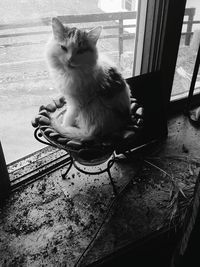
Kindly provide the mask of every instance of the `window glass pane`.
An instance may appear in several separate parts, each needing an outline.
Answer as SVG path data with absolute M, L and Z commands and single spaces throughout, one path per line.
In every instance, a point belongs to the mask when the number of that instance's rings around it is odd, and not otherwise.
M 6 161 L 9 163 L 37 150 L 43 146 L 33 138 L 34 129 L 31 125 L 31 120 L 38 111 L 39 105 L 46 104 L 52 99 L 60 94 L 54 87 L 49 75 L 45 61 L 44 53 L 45 45 L 51 34 L 51 30 L 50 21 L 52 16 L 65 16 L 68 21 L 70 15 L 71 20 L 67 25 L 89 29 L 97 25 L 103 25 L 103 30 L 98 45 L 99 51 L 105 55 L 118 66 L 125 77 L 132 77 L 135 34 L 137 11 L 137 1 L 135 1 L 131 12 L 124 7 L 122 1 L 104 0 L 78 0 L 74 1 L 58 0 L 0 0 L 0 115 L 0 137 L 5 154 Z M 83 16 L 89 14 L 89 16 Z
M 172 92 L 171 99 L 174 100 L 189 96 L 188 95 L 189 90 L 193 72 L 198 49 L 200 42 L 200 4 L 199 0 L 187 0 L 184 19 L 182 29 L 182 33 L 180 42 L 178 55 L 175 74 L 174 79 Z M 200 71 L 196 80 L 195 89 L 195 93 L 200 92 Z
M 132 7 L 132 1 L 130 0 L 126 0 L 125 3 L 125 8 L 130 11 L 131 11 Z

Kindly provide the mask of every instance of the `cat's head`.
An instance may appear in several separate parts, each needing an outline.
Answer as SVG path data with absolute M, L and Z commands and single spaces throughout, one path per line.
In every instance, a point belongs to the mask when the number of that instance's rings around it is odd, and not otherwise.
M 96 45 L 100 35 L 102 28 L 101 26 L 95 28 L 87 32 L 74 27 L 72 28 L 64 26 L 57 18 L 53 18 L 52 21 L 53 45 L 51 52 L 53 57 L 57 56 L 60 62 L 66 66 L 72 69 L 80 68 L 95 65 L 97 60 L 98 56 Z

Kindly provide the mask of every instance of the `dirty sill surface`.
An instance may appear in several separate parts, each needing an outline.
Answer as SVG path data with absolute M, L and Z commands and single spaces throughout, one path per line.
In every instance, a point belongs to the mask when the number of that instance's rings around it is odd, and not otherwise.
M 61 171 L 66 167 L 61 167 L 30 184 L 23 186 L 11 194 L 4 206 L 0 208 L 0 266 L 74 266 L 78 259 L 91 241 L 99 227 L 113 198 L 112 186 L 106 173 L 95 176 L 81 174 L 72 168 L 66 179 L 62 180 Z M 128 182 L 129 185 L 112 208 L 101 230 L 95 239 L 92 245 L 81 262 L 80 266 L 84 266 L 99 260 L 132 242 L 136 242 L 149 235 L 157 232 L 164 226 L 173 224 L 174 220 L 169 219 L 171 214 L 181 215 L 179 209 L 174 209 L 171 200 L 177 200 L 178 208 L 181 203 L 176 196 L 180 194 L 175 190 L 172 180 L 183 190 L 187 200 L 191 198 L 200 167 L 198 155 L 200 148 L 199 140 L 200 133 L 189 124 L 187 119 L 183 117 L 173 118 L 169 123 L 169 134 L 166 141 L 153 149 L 150 154 L 146 154 L 141 165 L 141 157 L 119 162 L 112 166 L 112 176 L 119 193 Z M 22 169 L 26 167 L 26 163 L 23 164 Z M 180 201 L 185 201 L 182 196 Z M 53 153 L 47 149 L 47 153 Z M 12 171 L 18 171 L 13 167 Z M 183 203 L 187 208 L 187 202 Z

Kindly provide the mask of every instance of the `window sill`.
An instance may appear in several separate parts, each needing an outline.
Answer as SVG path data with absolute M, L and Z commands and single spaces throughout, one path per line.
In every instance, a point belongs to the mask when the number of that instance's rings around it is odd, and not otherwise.
M 172 97 L 170 103 L 169 102 L 168 114 L 168 118 L 176 114 L 185 113 L 185 111 L 188 99 L 188 92 L 186 93 L 181 95 L 181 98 L 180 95 L 177 97 Z M 196 107 L 199 106 L 200 100 L 200 90 L 195 90 L 192 100 L 191 107 L 191 109 Z
M 94 235 L 106 213 L 109 203 L 112 198 L 112 190 L 107 176 L 96 177 L 88 176 L 84 177 L 71 173 L 67 180 L 62 180 L 59 173 L 54 172 L 46 178 L 36 182 L 20 191 L 13 194 L 2 213 L 3 218 L 6 223 L 1 227 L 3 236 L 10 236 L 2 239 L 4 247 L 10 244 L 12 249 L 2 255 L 9 261 L 13 261 L 17 265 L 22 258 L 30 260 L 32 265 L 36 259 L 40 264 L 45 262 L 48 266 L 56 262 L 62 264 L 66 263 L 74 265 L 78 258 Z M 154 261 L 153 266 L 162 266 L 163 259 L 170 260 L 172 251 L 177 241 L 177 232 L 167 224 L 167 229 L 161 228 L 165 213 L 169 207 L 168 201 L 171 189 L 172 190 L 168 175 L 163 174 L 152 166 L 144 164 L 143 168 L 139 174 L 137 171 L 138 167 L 136 159 L 132 161 L 124 162 L 113 167 L 116 183 L 119 189 L 132 178 L 130 186 L 115 204 L 112 215 L 103 227 L 91 249 L 83 260 L 92 266 L 113 266 L 113 261 L 123 263 L 134 256 L 134 262 L 138 261 L 139 266 L 147 266 L 141 262 L 148 258 L 148 261 Z M 185 182 L 193 170 L 192 180 L 196 179 L 198 169 L 194 157 L 199 148 L 196 144 L 198 137 L 192 133 L 193 139 L 189 138 L 194 129 L 189 127 L 180 117 L 170 122 L 169 138 L 166 143 L 157 147 L 154 158 L 146 158 L 169 173 L 175 174 L 177 181 Z M 183 144 L 190 150 L 187 154 L 181 149 Z M 25 254 L 20 248 L 26 246 L 27 242 L 31 245 L 26 248 Z M 170 226 L 177 226 L 171 222 Z M 157 265 L 154 259 L 158 260 Z M 154 256 L 149 258 L 150 254 Z M 54 150 L 46 152 L 50 153 Z M 34 252 L 32 249 L 34 244 Z
M 69 159 L 69 155 L 65 151 L 53 148 L 53 147 L 48 146 L 44 148 L 31 154 L 12 163 L 7 166 L 10 179 L 11 186 L 11 190 L 15 190 L 24 184 L 29 184 L 29 183 L 42 178 L 44 176 L 67 164 L 67 163 Z

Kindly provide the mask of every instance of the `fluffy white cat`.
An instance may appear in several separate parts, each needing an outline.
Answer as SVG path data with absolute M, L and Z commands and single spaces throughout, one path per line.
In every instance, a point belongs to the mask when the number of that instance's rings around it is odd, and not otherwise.
M 115 132 L 119 132 L 123 129 L 129 118 L 130 112 L 130 92 L 129 87 L 117 69 L 104 60 L 102 60 L 99 56 L 96 44 L 101 33 L 102 27 L 97 27 L 87 32 L 80 29 L 67 27 L 62 24 L 57 18 L 52 18 L 52 34 L 51 38 L 47 44 L 46 53 L 48 66 L 56 87 L 65 97 L 67 104 L 67 110 L 64 116 L 62 125 L 55 120 L 52 121 L 52 126 L 62 135 L 71 139 L 82 140 L 88 140 L 108 136 Z

